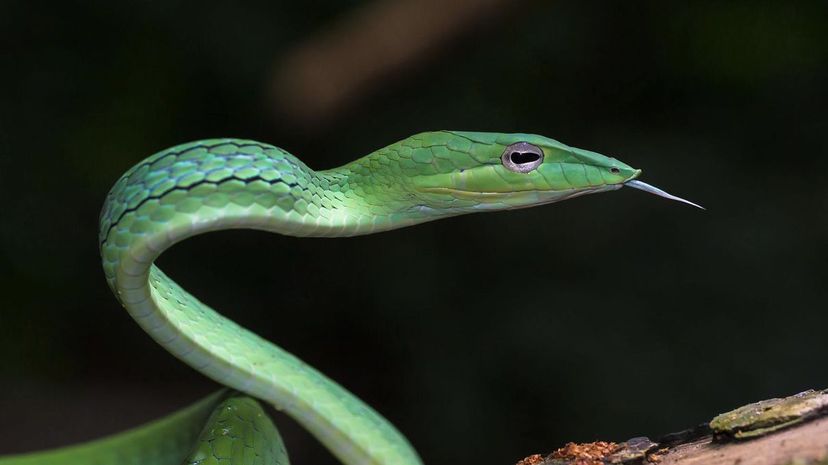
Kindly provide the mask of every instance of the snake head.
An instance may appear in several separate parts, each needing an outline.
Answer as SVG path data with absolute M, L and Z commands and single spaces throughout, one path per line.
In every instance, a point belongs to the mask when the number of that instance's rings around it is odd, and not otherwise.
M 443 131 L 415 136 L 421 146 L 414 150 L 428 148 L 432 167 L 424 169 L 411 178 L 417 192 L 439 209 L 457 209 L 459 213 L 476 210 L 498 210 L 522 208 L 559 201 L 587 194 L 615 190 L 639 176 L 640 171 L 612 158 L 597 153 L 571 147 L 549 138 L 538 135 Z M 442 164 L 434 163 L 434 158 L 442 158 L 451 162 Z

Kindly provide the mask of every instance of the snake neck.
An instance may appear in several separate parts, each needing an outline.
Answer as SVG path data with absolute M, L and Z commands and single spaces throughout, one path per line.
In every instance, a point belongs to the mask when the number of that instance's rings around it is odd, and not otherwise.
M 407 176 L 385 165 L 390 161 L 386 153 L 376 152 L 339 168 L 315 172 L 294 156 L 279 148 L 252 141 L 224 139 L 202 141 L 178 146 L 155 154 L 132 168 L 120 178 L 108 195 L 100 219 L 100 243 L 123 240 L 124 233 L 145 235 L 153 228 L 173 226 L 184 217 L 194 223 L 207 222 L 221 211 L 222 219 L 234 218 L 240 227 L 250 227 L 295 236 L 348 236 L 373 233 L 435 219 L 435 212 L 423 207 Z M 222 221 L 221 228 L 227 228 L 229 221 Z

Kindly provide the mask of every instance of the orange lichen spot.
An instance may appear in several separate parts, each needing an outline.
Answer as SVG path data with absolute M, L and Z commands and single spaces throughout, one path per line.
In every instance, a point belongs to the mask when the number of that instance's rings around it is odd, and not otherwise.
M 557 459 L 568 460 L 571 465 L 603 465 L 603 459 L 611 454 L 618 449 L 618 444 L 611 442 L 597 441 L 597 442 L 577 444 L 571 442 L 551 454 L 548 458 Z
M 659 463 L 662 459 L 663 461 L 663 456 L 670 450 L 667 448 L 662 448 L 653 453 L 649 454 L 647 457 L 647 461 L 651 463 Z
M 543 457 L 539 454 L 533 454 L 517 462 L 516 465 L 537 465 L 543 462 Z

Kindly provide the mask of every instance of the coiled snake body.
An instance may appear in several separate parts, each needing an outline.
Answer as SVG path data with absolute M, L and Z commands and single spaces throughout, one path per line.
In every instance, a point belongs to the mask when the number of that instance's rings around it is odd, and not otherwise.
M 296 419 L 347 465 L 416 465 L 421 463 L 412 446 L 391 424 L 349 392 L 297 358 L 224 317 L 182 289 L 152 263 L 166 248 L 190 236 L 224 228 L 253 228 L 294 236 L 347 236 L 369 234 L 465 213 L 527 207 L 620 188 L 625 184 L 670 196 L 634 179 L 640 172 L 616 160 L 536 135 L 438 131 L 412 136 L 331 171 L 315 171 L 284 150 L 254 141 L 230 139 L 205 140 L 177 146 L 152 155 L 126 172 L 109 192 L 101 214 L 99 242 L 106 279 L 120 302 L 147 333 L 176 357 L 228 388 L 164 419 L 124 433 L 82 445 L 0 459 L 2 465 L 246 464 L 287 464 L 287 454 L 277 431 L 254 398 L 271 404 Z

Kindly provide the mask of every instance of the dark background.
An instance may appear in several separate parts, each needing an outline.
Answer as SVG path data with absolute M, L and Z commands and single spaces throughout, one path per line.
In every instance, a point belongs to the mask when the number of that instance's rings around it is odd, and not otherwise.
M 751 401 L 827 386 L 828 168 L 828 9 L 824 2 L 468 2 L 446 13 L 452 22 L 431 45 L 413 53 L 386 50 L 384 60 L 364 55 L 373 46 L 426 40 L 398 25 L 379 29 L 388 40 L 349 41 L 346 35 L 366 29 L 358 18 L 380 18 L 395 2 L 169 2 L 0 3 L 0 89 L 0 412 L 0 453 L 22 452 L 84 440 L 141 423 L 188 404 L 217 386 L 157 347 L 116 303 L 102 277 L 96 243 L 97 216 L 106 192 L 125 169 L 155 151 L 187 140 L 227 136 L 252 138 L 280 145 L 316 168 L 332 167 L 419 131 L 443 129 L 539 133 L 618 158 L 646 172 L 641 179 L 709 207 L 703 212 L 629 189 L 528 210 L 455 218 L 379 235 L 337 240 L 297 239 L 246 231 L 216 233 L 187 241 L 160 258 L 161 267 L 202 300 L 308 361 L 373 405 L 404 432 L 429 464 L 468 463 L 509 464 L 529 453 L 549 451 L 567 441 L 620 440 L 641 434 L 653 437 L 710 420 L 712 415 Z M 295 463 L 333 463 L 333 458 L 289 419 L 278 417 Z M 427 36 L 433 1 L 402 16 Z M 367 63 L 384 69 L 353 85 L 347 79 L 364 71 Z M 330 91 L 334 103 L 316 97 Z

